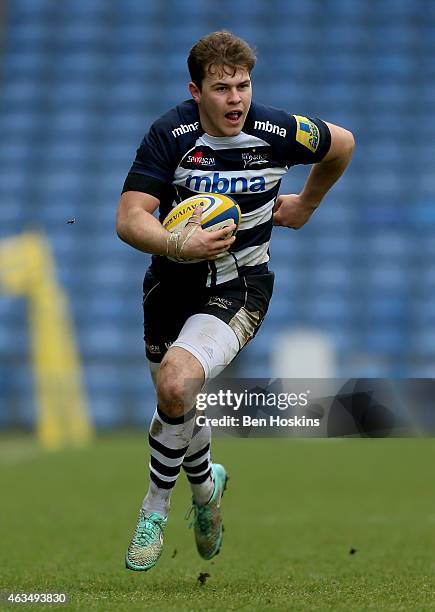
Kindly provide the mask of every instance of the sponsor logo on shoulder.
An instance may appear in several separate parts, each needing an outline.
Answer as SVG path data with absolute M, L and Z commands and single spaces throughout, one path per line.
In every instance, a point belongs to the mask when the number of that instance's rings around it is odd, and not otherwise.
M 282 137 L 285 137 L 287 133 L 286 129 L 276 124 L 272 124 L 268 121 L 265 122 L 261 121 L 255 121 L 254 125 L 254 129 L 264 131 L 278 135 Z
M 180 136 L 189 132 L 193 132 L 197 130 L 199 127 L 199 122 L 194 122 L 196 123 L 186 124 L 182 124 L 172 130 L 172 135 L 176 138 Z
M 308 118 L 304 116 L 294 115 L 297 123 L 296 140 L 301 144 L 308 148 L 312 153 L 315 153 L 318 147 L 319 143 L 319 130 L 316 124 L 314 123 Z

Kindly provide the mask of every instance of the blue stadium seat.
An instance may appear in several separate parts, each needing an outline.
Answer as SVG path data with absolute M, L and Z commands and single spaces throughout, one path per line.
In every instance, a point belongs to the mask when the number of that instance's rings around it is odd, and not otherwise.
M 31 21 L 18 21 L 19 17 L 12 14 L 11 16 L 10 43 L 16 50 L 20 50 L 22 44 L 39 46 L 47 42 L 51 37 L 50 23 L 42 18 L 38 21 L 34 19 Z

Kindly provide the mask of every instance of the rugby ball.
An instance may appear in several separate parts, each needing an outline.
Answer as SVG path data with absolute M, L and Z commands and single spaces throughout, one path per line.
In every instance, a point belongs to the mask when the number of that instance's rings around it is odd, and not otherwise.
M 231 198 L 227 196 L 219 194 L 198 194 L 183 201 L 174 207 L 162 222 L 163 227 L 170 232 L 181 232 L 187 224 L 195 209 L 199 206 L 202 208 L 201 227 L 207 231 L 212 232 L 234 224 L 238 227 L 241 219 L 241 212 L 237 203 Z M 185 259 L 183 263 L 193 263 L 202 260 L 198 259 Z

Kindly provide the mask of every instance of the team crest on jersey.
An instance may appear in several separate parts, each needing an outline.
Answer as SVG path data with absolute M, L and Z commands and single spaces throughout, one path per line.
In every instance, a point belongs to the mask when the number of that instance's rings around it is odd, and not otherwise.
M 306 117 L 302 116 L 294 115 L 297 123 L 296 140 L 301 144 L 308 148 L 311 152 L 315 153 L 318 147 L 319 143 L 319 130 L 317 126 L 311 121 Z
M 265 163 L 267 166 L 268 159 L 266 154 L 258 154 L 254 152 L 242 152 L 241 155 L 244 164 L 244 168 L 257 167 L 265 167 Z

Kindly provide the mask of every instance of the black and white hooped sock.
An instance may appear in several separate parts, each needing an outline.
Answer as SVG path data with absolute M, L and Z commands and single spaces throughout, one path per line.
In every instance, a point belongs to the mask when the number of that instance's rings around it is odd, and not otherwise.
M 150 471 L 150 483 L 148 491 L 143 501 L 142 507 L 148 515 L 154 512 L 166 517 L 169 511 L 171 494 L 177 480 L 185 454 L 191 441 L 195 420 L 196 406 L 187 413 L 177 418 L 171 418 L 167 416 L 157 407 L 150 425 L 149 436 L 149 443 L 151 456 L 149 465 Z
M 200 505 L 205 505 L 210 499 L 214 490 L 214 484 L 211 467 L 211 429 L 209 425 L 204 425 L 200 427 L 195 425 L 191 441 L 183 461 L 183 467 L 191 486 L 194 501 Z

